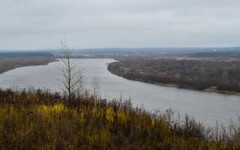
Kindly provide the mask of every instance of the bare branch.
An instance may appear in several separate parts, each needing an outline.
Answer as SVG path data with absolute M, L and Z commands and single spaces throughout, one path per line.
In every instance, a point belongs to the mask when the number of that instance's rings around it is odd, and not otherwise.
M 60 71 L 63 78 L 61 82 L 64 88 L 63 89 L 64 94 L 67 94 L 69 102 L 70 101 L 71 101 L 74 94 L 77 94 L 83 87 L 83 79 L 82 70 L 80 70 L 80 64 L 82 64 L 81 61 L 75 59 L 71 59 L 72 50 L 68 48 L 66 41 L 62 41 L 60 42 L 59 51 L 59 59 L 61 62 L 60 66 L 58 66 L 59 71 Z

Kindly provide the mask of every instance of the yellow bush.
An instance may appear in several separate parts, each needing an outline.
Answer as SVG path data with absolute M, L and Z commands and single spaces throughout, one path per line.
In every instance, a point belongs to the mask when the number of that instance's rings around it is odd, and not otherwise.
M 108 107 L 106 110 L 106 119 L 109 121 L 113 122 L 114 120 L 114 111 L 112 107 Z

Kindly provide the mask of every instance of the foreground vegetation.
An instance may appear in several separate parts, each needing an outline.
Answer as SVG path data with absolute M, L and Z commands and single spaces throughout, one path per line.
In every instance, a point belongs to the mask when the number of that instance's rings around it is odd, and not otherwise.
M 108 66 L 109 71 L 117 75 L 122 76 L 128 79 L 138 80 L 146 82 L 155 83 L 168 84 L 172 84 L 182 88 L 190 88 L 200 90 L 204 90 L 224 92 L 228 93 L 229 92 L 240 92 L 240 60 L 236 59 L 200 59 L 190 58 L 186 59 L 174 58 L 155 58 L 147 57 L 149 58 L 137 57 L 131 57 L 129 58 L 125 58 L 120 60 L 120 62 L 114 62 Z
M 189 149 L 240 149 L 240 127 L 232 126 L 230 133 L 223 132 L 222 134 L 215 134 L 210 130 L 205 129 L 201 124 L 187 118 L 183 123 L 174 121 L 170 118 L 173 112 L 169 111 L 165 114 L 157 114 L 149 113 L 141 109 L 132 107 L 129 101 L 124 102 L 120 101 L 107 101 L 104 99 L 100 99 L 95 95 L 91 96 L 87 93 L 73 96 L 69 101 L 66 95 L 64 98 L 57 93 L 49 93 L 48 91 L 32 90 L 14 91 L 10 90 L 0 90 L 0 149 L 127 149 L 134 149 L 138 150 L 145 149 L 180 149 L 184 150 Z

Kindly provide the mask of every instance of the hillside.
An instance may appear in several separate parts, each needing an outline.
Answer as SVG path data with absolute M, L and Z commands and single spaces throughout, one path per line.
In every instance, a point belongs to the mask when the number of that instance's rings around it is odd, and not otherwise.
M 191 150 L 200 149 L 240 149 L 240 131 L 238 127 L 232 126 L 231 134 L 214 132 L 205 128 L 200 124 L 186 117 L 185 122 L 182 123 L 171 120 L 172 112 L 168 111 L 164 114 L 157 114 L 149 113 L 141 109 L 132 107 L 129 101 L 124 102 L 120 101 L 107 101 L 104 99 L 99 99 L 95 96 L 90 96 L 87 93 L 80 96 L 76 96 L 68 102 L 66 97 L 62 97 L 57 93 L 49 93 L 48 91 L 34 90 L 13 91 L 9 89 L 5 91 L 0 90 L 0 149 L 112 149 L 134 149 L 138 150 L 145 149 L 161 149 L 165 150 L 174 149 Z

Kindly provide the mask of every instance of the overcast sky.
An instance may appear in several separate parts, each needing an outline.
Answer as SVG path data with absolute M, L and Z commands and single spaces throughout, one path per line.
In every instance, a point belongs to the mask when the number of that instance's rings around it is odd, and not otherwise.
M 65 39 L 68 43 L 69 47 L 77 49 L 86 48 L 136 47 L 205 47 L 240 46 L 240 0 L 0 0 L 0 49 L 7 49 L 11 50 L 22 49 L 57 49 L 60 40 Z

